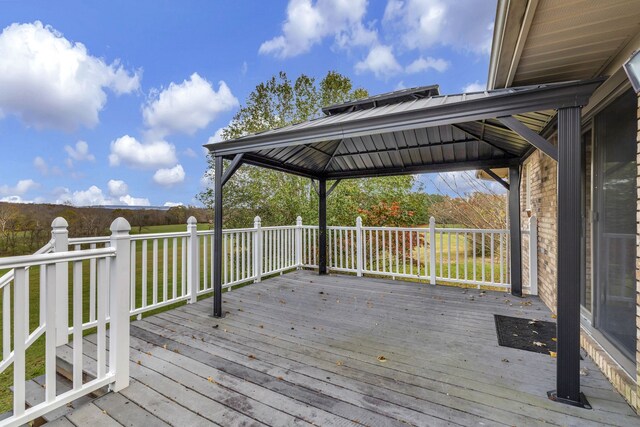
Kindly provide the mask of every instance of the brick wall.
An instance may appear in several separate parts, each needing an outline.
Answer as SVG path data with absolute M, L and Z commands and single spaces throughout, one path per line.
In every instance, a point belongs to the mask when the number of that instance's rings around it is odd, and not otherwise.
M 556 276 L 557 238 L 557 163 L 537 149 L 525 162 L 525 167 L 529 177 L 530 188 L 525 191 L 521 191 L 521 220 L 524 228 L 528 225 L 528 215 L 525 209 L 525 203 L 526 191 L 530 191 L 531 213 L 537 216 L 538 226 L 538 294 L 545 304 L 555 313 L 557 297 Z M 528 275 L 528 266 L 523 271 L 523 276 Z M 527 254 L 528 248 L 523 245 L 523 254 Z M 523 239 L 523 244 L 528 244 L 528 239 Z M 555 145 L 556 141 L 554 136 L 551 141 Z M 525 175 L 521 182 L 527 182 Z

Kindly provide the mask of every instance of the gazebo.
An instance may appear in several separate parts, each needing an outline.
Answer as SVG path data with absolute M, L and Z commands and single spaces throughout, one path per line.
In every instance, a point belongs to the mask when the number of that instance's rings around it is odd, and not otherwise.
M 513 296 L 522 296 L 520 212 L 520 173 L 522 160 L 533 150 L 538 149 L 558 162 L 558 273 L 557 362 L 556 391 L 549 393 L 552 399 L 578 406 L 584 406 L 584 398 L 580 391 L 580 297 L 579 292 L 580 272 L 581 192 L 581 111 L 602 79 L 520 87 L 454 95 L 440 95 L 437 85 L 404 90 L 325 108 L 324 117 L 227 141 L 206 145 L 214 159 L 215 170 L 214 189 L 214 293 L 213 316 L 222 317 L 222 236 L 223 212 L 223 186 L 242 164 L 268 168 L 309 178 L 317 182 L 319 201 L 319 274 L 326 274 L 326 199 L 340 179 L 467 170 L 483 170 L 509 190 L 510 264 Z M 509 168 L 508 183 L 493 172 L 494 168 Z M 550 143 L 548 138 L 557 131 L 557 146 Z M 327 181 L 335 181 L 328 190 Z M 230 161 L 225 170 L 223 160 Z

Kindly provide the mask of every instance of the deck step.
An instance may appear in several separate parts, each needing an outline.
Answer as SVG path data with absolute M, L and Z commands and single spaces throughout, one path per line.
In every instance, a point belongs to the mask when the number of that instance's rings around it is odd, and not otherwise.
M 64 406 L 52 411 L 33 421 L 31 425 L 36 427 L 65 416 L 73 410 L 93 401 L 96 396 L 83 396 L 71 402 Z M 25 402 L 28 409 L 41 403 L 45 400 L 45 385 L 46 381 L 44 375 L 33 378 L 25 383 Z M 56 380 L 56 389 L 58 394 L 71 390 L 72 386 L 72 382 L 67 378 L 58 374 Z M 2 417 L 6 418 L 12 415 L 12 410 L 2 415 Z
M 69 382 L 73 382 L 73 370 L 72 355 L 68 346 L 58 348 L 56 367 L 58 375 L 66 378 Z M 95 372 L 85 369 L 83 372 L 83 382 L 85 383 L 94 379 L 95 379 Z M 96 390 L 91 394 L 94 398 L 99 397 L 107 393 L 107 387 L 103 387 L 103 388 Z

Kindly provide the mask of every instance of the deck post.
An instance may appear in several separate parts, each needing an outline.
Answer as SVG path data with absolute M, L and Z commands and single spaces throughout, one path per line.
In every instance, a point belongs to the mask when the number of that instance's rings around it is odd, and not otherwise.
M 298 216 L 296 220 L 295 239 L 295 257 L 296 269 L 301 269 L 302 267 L 302 217 Z
M 436 285 L 436 232 L 435 227 L 436 223 L 435 218 L 431 215 L 429 222 L 429 236 L 430 240 L 429 244 L 430 262 L 429 266 L 430 280 L 430 285 Z
M 223 226 L 223 188 L 222 184 L 223 170 L 223 158 L 220 156 L 215 156 L 214 161 L 214 228 L 213 271 L 213 288 L 214 292 L 213 301 L 213 317 L 222 317 L 222 264 Z
M 190 216 L 187 221 L 187 231 L 189 235 L 188 240 L 188 249 L 187 268 L 188 272 L 187 281 L 187 291 L 189 296 L 188 303 L 195 303 L 197 300 L 197 296 L 199 288 L 199 239 L 197 233 L 197 220 L 194 216 Z
M 548 393 L 551 399 L 576 406 L 589 407 L 580 389 L 580 292 L 581 270 L 581 169 L 582 161 L 581 138 L 581 107 L 570 107 L 558 109 L 558 166 L 557 273 L 557 390 Z
M 254 219 L 254 233 L 253 242 L 254 270 L 254 274 L 255 278 L 254 283 L 257 283 L 261 281 L 262 270 L 263 252 L 263 237 L 261 227 L 261 219 L 258 215 Z
M 520 166 L 511 166 L 509 169 L 509 183 L 508 206 L 509 218 L 510 240 L 510 251 L 511 295 L 522 297 L 522 269 L 521 258 L 522 260 L 521 248 L 520 193 Z
M 116 251 L 115 257 L 110 263 L 109 305 L 110 317 L 110 329 L 109 368 L 115 375 L 113 383 L 110 387 L 111 391 L 117 392 L 129 386 L 130 317 L 130 267 L 131 239 L 130 234 L 131 226 L 125 218 L 119 217 L 114 220 L 110 227 L 111 233 L 110 244 Z
M 327 274 L 327 255 L 326 234 L 327 230 L 326 215 L 326 197 L 327 193 L 326 188 L 326 179 L 318 179 L 319 210 L 319 228 L 318 239 L 319 261 L 319 274 L 323 275 Z
M 69 286 L 68 281 L 68 262 L 55 263 L 56 308 L 56 345 L 59 346 L 68 344 L 68 290 Z M 54 241 L 54 252 L 64 252 L 68 251 L 68 223 L 63 217 L 56 217 L 51 224 L 52 230 L 52 238 Z
M 363 247 L 362 224 L 362 219 L 359 215 L 356 219 L 356 253 L 357 273 L 357 277 L 362 277 L 364 268 L 363 263 L 363 253 L 364 249 Z

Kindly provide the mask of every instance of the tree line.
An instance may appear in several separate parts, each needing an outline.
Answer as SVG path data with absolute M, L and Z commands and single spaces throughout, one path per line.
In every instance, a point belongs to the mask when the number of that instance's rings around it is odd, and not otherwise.
M 76 237 L 103 236 L 110 234 L 109 227 L 112 221 L 118 217 L 125 217 L 130 223 L 133 230 L 139 233 L 149 226 L 175 224 L 185 224 L 188 217 L 194 215 L 199 222 L 209 222 L 209 212 L 202 208 L 181 206 L 173 207 L 168 210 L 150 209 L 128 209 L 124 208 L 112 209 L 97 207 L 77 207 L 69 205 L 45 204 L 17 204 L 0 202 L 0 256 L 8 256 L 32 253 L 49 241 L 51 236 L 51 223 L 55 217 L 63 217 L 69 223 L 69 236 Z

